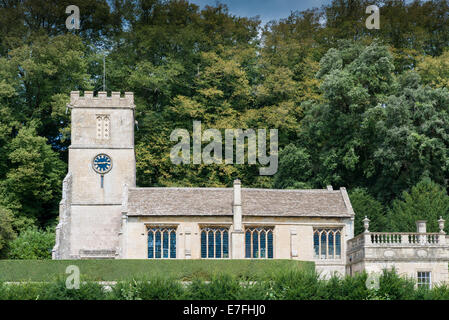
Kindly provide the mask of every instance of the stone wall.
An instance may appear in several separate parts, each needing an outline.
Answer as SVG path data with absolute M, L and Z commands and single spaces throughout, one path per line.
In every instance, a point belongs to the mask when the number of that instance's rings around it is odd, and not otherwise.
M 56 228 L 56 234 L 55 245 L 52 251 L 52 259 L 68 259 L 70 256 L 70 241 L 71 219 L 71 211 L 72 189 L 72 176 L 70 172 L 69 172 L 63 181 L 62 195 L 62 199 L 59 205 L 59 222 Z
M 69 178 L 64 183 L 64 188 L 71 192 L 65 192 L 61 204 L 60 223 L 57 228 L 56 243 L 53 259 L 104 258 L 115 258 L 118 253 L 121 218 L 121 209 L 123 190 L 125 184 L 135 188 L 136 175 L 134 145 L 134 99 L 132 93 L 126 93 L 122 98 L 119 92 L 112 92 L 109 98 L 105 92 L 101 92 L 95 97 L 91 91 L 86 91 L 83 97 L 76 91 L 72 92 L 69 106 L 71 110 L 71 145 L 69 149 Z M 94 158 L 100 154 L 106 154 L 112 159 L 112 169 L 105 174 L 101 175 L 94 170 L 92 163 Z
M 345 244 L 343 240 L 348 232 L 346 229 L 347 225 L 343 219 L 335 218 L 318 218 L 296 217 L 287 218 L 275 217 L 248 217 L 243 215 L 243 227 L 260 226 L 273 226 L 273 233 L 274 259 L 291 259 L 315 262 L 319 271 L 328 276 L 335 272 L 341 275 L 345 273 L 346 258 L 345 253 Z M 187 216 L 178 216 L 136 217 L 131 216 L 126 218 L 126 231 L 122 228 L 122 236 L 127 238 L 124 242 L 126 249 L 121 257 L 127 259 L 146 259 L 148 255 L 148 243 L 147 226 L 175 226 L 177 230 L 176 245 L 178 259 L 201 259 L 201 241 L 200 234 L 202 226 L 228 226 L 231 234 L 233 230 L 233 216 L 221 217 Z M 331 260 L 320 260 L 315 258 L 313 247 L 313 227 L 321 228 L 326 227 L 335 227 L 342 228 L 341 259 Z M 238 248 L 240 257 L 245 257 L 244 241 Z M 230 248 L 236 248 L 230 243 Z
M 411 278 L 416 278 L 419 271 L 431 271 L 433 283 L 449 282 L 448 270 L 449 254 L 449 244 L 444 233 L 376 233 L 366 232 L 348 241 L 347 253 L 348 263 L 346 268 L 346 272 L 351 275 L 365 271 L 369 273 L 381 273 L 383 269 L 390 269 L 394 268 L 399 274 Z

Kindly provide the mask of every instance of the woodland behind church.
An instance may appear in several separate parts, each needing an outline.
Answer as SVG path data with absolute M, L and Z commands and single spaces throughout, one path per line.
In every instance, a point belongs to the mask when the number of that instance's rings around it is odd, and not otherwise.
M 427 232 L 439 233 L 439 216 L 447 220 L 449 203 L 447 192 L 448 161 L 448 46 L 449 42 L 448 3 L 444 0 L 423 2 L 381 1 L 381 30 L 366 30 L 365 23 L 367 1 L 335 1 L 323 8 L 291 13 L 290 17 L 262 25 L 257 18 L 233 17 L 223 4 L 201 9 L 185 1 L 152 2 L 138 1 L 117 1 L 112 5 L 105 1 L 78 1 L 83 25 L 79 31 L 66 31 L 65 2 L 23 1 L 14 6 L 0 3 L 0 192 L 0 253 L 7 258 L 50 258 L 64 178 L 68 169 L 68 146 L 72 144 L 70 112 L 66 111 L 71 91 L 102 91 L 103 56 L 106 55 L 107 91 L 134 92 L 136 126 L 135 131 L 136 181 L 139 187 L 233 187 L 234 180 L 240 179 L 245 187 L 263 189 L 324 189 L 331 184 L 335 190 L 346 186 L 355 214 L 354 235 L 364 232 L 362 220 L 366 214 L 370 220 L 370 231 L 414 232 L 417 220 L 427 220 Z M 259 165 L 173 165 L 170 160 L 170 132 L 179 127 L 192 132 L 192 119 L 201 121 L 204 128 L 262 128 L 279 130 L 279 170 L 273 177 L 258 175 Z

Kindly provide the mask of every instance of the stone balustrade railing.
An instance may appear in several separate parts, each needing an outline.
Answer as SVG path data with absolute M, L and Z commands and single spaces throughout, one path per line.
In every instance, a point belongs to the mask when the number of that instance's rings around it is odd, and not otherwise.
M 380 246 L 384 245 L 393 246 L 422 245 L 442 245 L 449 244 L 449 238 L 445 234 L 437 233 L 416 233 L 388 232 L 366 232 L 359 235 L 348 241 L 348 250 L 352 251 L 364 246 Z

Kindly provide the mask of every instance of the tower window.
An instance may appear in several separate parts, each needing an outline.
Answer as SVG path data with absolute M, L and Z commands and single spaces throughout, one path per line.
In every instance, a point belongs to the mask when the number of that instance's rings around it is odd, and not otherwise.
M 148 259 L 161 259 L 176 258 L 176 227 L 150 227 L 148 230 Z
M 254 227 L 252 228 L 245 228 L 245 257 L 248 258 L 273 259 L 273 227 Z
M 229 258 L 229 231 L 227 227 L 206 227 L 201 230 L 201 258 Z
M 96 135 L 97 139 L 102 140 L 109 140 L 110 136 L 110 116 L 108 115 L 97 115 L 96 118 L 97 125 L 96 128 Z

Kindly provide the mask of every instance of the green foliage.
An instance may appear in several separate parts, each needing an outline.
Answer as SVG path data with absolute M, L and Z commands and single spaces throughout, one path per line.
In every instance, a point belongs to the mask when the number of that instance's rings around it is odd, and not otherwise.
M 442 217 L 448 221 L 449 215 L 449 197 L 446 191 L 439 185 L 433 182 L 429 179 L 424 179 L 412 188 L 410 192 L 404 192 L 401 199 L 397 199 L 393 202 L 391 210 L 388 213 L 388 229 L 391 230 L 406 232 L 416 231 L 416 220 L 427 220 L 427 232 L 439 232 L 438 223 L 438 219 Z M 444 230 L 448 233 L 449 229 L 447 225 Z
M 18 216 L 24 216 L 30 218 L 39 218 L 43 221 L 54 215 L 57 209 L 57 204 L 56 200 L 60 198 L 60 183 L 65 171 L 66 166 L 58 157 L 57 153 L 53 151 L 47 143 L 46 139 L 37 135 L 34 127 L 25 127 L 20 130 L 15 138 L 11 140 L 8 147 L 10 167 L 5 179 L 0 185 L 4 194 L 3 205 L 9 208 Z
M 308 187 L 307 183 L 311 178 L 312 168 L 312 164 L 310 160 L 310 156 L 304 148 L 299 148 L 292 144 L 290 144 L 279 152 L 279 163 L 278 172 L 275 176 L 274 186 L 281 189 L 290 188 L 306 189 Z
M 155 277 L 147 279 L 141 279 L 129 281 L 123 281 L 118 283 L 112 287 L 112 293 L 113 299 L 122 300 L 174 300 L 183 299 L 184 292 L 184 288 L 180 282 L 173 279 L 161 277 Z
M 104 300 L 106 296 L 102 285 L 96 282 L 88 281 L 81 281 L 79 289 L 68 289 L 66 285 L 66 281 L 63 277 L 52 282 L 44 288 L 45 289 L 39 297 L 38 300 Z
M 39 230 L 36 228 L 31 228 L 21 233 L 17 238 L 10 242 L 10 249 L 8 253 L 8 258 L 13 259 L 25 259 L 32 260 L 51 259 L 51 251 L 55 243 L 54 230 L 46 229 L 48 230 Z
M 325 294 L 325 288 L 319 279 L 319 275 L 313 270 L 307 272 L 293 271 L 287 271 L 283 270 L 276 274 L 272 282 L 271 292 L 274 299 L 278 300 L 282 299 L 291 300 L 317 300 L 322 299 Z
M 194 260 L 126 260 L 19 260 L 0 260 L 0 281 L 48 281 L 60 277 L 65 276 L 66 268 L 71 265 L 79 266 L 81 274 L 89 279 L 97 281 L 117 281 L 135 279 L 151 279 L 161 277 L 173 278 L 188 281 L 199 279 L 209 281 L 216 275 L 225 270 L 241 279 L 266 278 L 280 269 L 291 270 L 314 270 L 314 262 L 287 260 L 206 260 L 202 259 Z
M 437 88 L 445 87 L 449 89 L 449 49 L 439 56 L 435 57 L 429 56 L 425 56 L 419 64 L 418 63 L 417 69 L 423 80 L 423 83 L 428 84 Z
M 354 230 L 355 235 L 361 234 L 364 230 L 362 221 L 366 215 L 370 220 L 370 231 L 374 231 L 380 232 L 384 231 L 387 224 L 385 215 L 386 215 L 385 209 L 381 203 L 373 198 L 365 189 L 357 188 L 350 191 L 349 195 L 353 209 L 355 213 Z
M 203 299 L 204 300 L 236 300 L 241 298 L 241 292 L 243 289 L 238 278 L 235 277 L 228 274 L 223 274 L 219 275 L 215 275 L 210 282 L 206 283 L 198 279 L 193 280 L 193 281 L 189 286 L 187 293 L 187 299 L 199 300 Z
M 322 278 L 314 272 L 286 270 L 278 269 L 269 279 L 265 277 L 256 277 L 249 282 L 227 272 L 215 275 L 210 281 L 196 279 L 192 282 L 181 282 L 177 279 L 163 276 L 127 280 L 105 285 L 89 280 L 81 281 L 79 289 L 67 289 L 65 282 L 61 277 L 49 282 L 34 283 L 30 282 L 15 284 L 7 284 L 0 282 L 0 300 L 151 300 L 183 300 L 187 299 L 204 300 L 263 300 L 267 299 L 286 300 L 413 300 L 424 299 L 447 300 L 449 296 L 449 288 L 445 285 L 428 288 L 416 288 L 414 281 L 398 276 L 395 270 L 384 270 L 380 276 L 378 289 L 368 289 L 366 285 L 367 273 L 357 274 L 353 277 L 348 276 L 342 277 L 334 276 L 327 280 Z
M 321 8 L 291 13 L 288 17 L 262 25 L 258 19 L 233 16 L 223 4 L 202 8 L 187 1 L 98 1 L 78 0 L 83 28 L 68 32 L 61 15 L 68 3 L 24 0 L 0 3 L 0 180 L 0 205 L 13 212 L 12 229 L 20 233 L 33 225 L 43 227 L 55 224 L 62 180 L 66 170 L 67 148 L 70 144 L 70 116 L 65 112 L 70 90 L 100 90 L 102 86 L 102 57 L 106 54 L 107 90 L 135 92 L 136 114 L 140 129 L 136 131 L 137 183 L 141 186 L 230 186 L 237 176 L 248 187 L 275 188 L 321 188 L 331 184 L 351 189 L 362 188 L 367 192 L 355 191 L 352 195 L 357 206 L 356 230 L 360 230 L 360 217 L 370 215 L 373 231 L 383 226 L 384 209 L 426 176 L 446 189 L 449 171 L 448 62 L 449 26 L 447 22 L 448 2 L 444 0 L 414 2 L 394 1 L 378 1 L 382 14 L 381 30 L 368 30 L 364 24 L 365 10 L 371 1 L 333 1 Z M 174 128 L 191 129 L 192 120 L 201 120 L 204 128 L 263 128 L 279 130 L 280 161 L 278 174 L 273 177 L 259 177 L 257 165 L 172 165 L 169 156 L 171 146 L 170 134 Z
M 0 257 L 4 257 L 9 242 L 14 239 L 16 235 L 13 229 L 12 224 L 13 218 L 12 213 L 8 210 L 2 207 L 0 207 Z
M 405 278 L 399 276 L 394 269 L 388 271 L 384 270 L 379 280 L 379 288 L 376 292 L 376 296 L 381 299 L 392 300 L 403 300 L 414 299 L 415 293 L 415 284 L 413 280 Z

